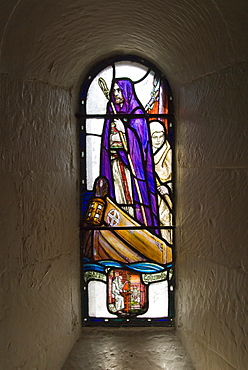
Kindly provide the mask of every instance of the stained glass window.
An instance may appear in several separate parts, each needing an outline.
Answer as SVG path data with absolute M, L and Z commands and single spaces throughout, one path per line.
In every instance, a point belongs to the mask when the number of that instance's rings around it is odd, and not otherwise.
M 81 222 L 82 294 L 83 320 L 85 325 L 93 325 L 99 323 L 106 325 L 172 325 L 173 321 L 174 265 L 173 261 L 174 247 L 174 205 L 173 158 L 174 136 L 173 102 L 169 84 L 161 72 L 154 66 L 145 60 L 130 56 L 123 58 L 114 58 L 98 65 L 88 74 L 81 88 L 79 110 L 81 140 Z

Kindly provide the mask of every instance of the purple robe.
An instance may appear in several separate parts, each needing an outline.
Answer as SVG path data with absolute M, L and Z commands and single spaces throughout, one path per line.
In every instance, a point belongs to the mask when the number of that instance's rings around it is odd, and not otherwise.
M 146 226 L 155 226 L 159 225 L 155 178 L 154 175 L 154 166 L 152 157 L 151 142 L 147 120 L 144 118 L 134 118 L 124 121 L 125 131 L 128 149 L 142 198 L 141 200 L 138 193 L 134 179 L 134 175 L 130 168 L 127 152 L 121 148 L 116 150 L 119 160 L 130 169 L 131 177 L 134 212 L 134 219 L 144 226 L 145 222 L 142 214 L 141 205 L 146 214 Z M 122 107 L 116 103 L 112 93 L 107 108 L 107 113 L 114 114 L 111 104 L 113 102 L 117 114 L 145 114 L 144 108 L 138 100 L 135 94 L 132 82 L 128 79 L 116 79 L 112 84 L 117 83 L 122 93 L 124 100 Z M 106 177 L 109 182 L 109 190 L 111 199 L 115 199 L 115 192 L 111 164 L 110 145 L 111 119 L 107 119 L 104 124 L 103 133 L 101 155 L 101 175 Z M 158 230 L 154 230 L 156 234 L 159 234 Z

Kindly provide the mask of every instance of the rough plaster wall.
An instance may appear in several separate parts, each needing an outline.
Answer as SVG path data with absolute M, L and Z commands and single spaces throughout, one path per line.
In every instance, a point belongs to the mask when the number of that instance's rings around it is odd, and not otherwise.
M 245 84 L 247 80 L 247 17 L 248 3 L 244 0 L 157 0 L 95 1 L 69 0 L 42 1 L 24 0 L 2 0 L 0 16 L 0 44 L 2 81 L 1 136 L 2 143 L 1 194 L 3 235 L 1 239 L 3 260 L 1 276 L 6 293 L 1 324 L 5 335 L 1 358 L 5 368 L 18 368 L 59 369 L 69 350 L 79 333 L 79 290 L 77 193 L 76 186 L 78 172 L 75 114 L 78 90 L 84 75 L 95 62 L 111 55 L 129 53 L 146 57 L 156 64 L 167 76 L 174 92 L 178 128 L 177 165 L 178 182 L 177 215 L 177 322 L 182 338 L 198 369 L 243 369 L 245 361 L 245 288 L 247 284 L 247 272 L 245 243 L 247 239 L 246 211 L 247 207 L 247 126 L 246 121 L 247 109 Z
M 77 178 L 75 167 L 76 156 L 75 145 L 76 139 L 71 117 L 71 95 L 68 90 L 48 85 L 40 82 L 24 82 L 9 75 L 1 74 L 1 81 L 1 194 L 0 200 L 1 218 L 1 288 L 3 295 L 0 329 L 1 333 L 1 342 L 0 369 L 60 369 L 71 346 L 78 337 L 80 316 L 78 295 L 79 275 L 78 234 Z
M 181 117 L 183 124 L 180 134 L 184 141 L 179 144 L 180 188 L 178 196 L 180 228 L 179 227 L 177 260 L 178 268 L 178 286 L 180 294 L 178 298 L 178 324 L 181 329 L 186 345 L 197 363 L 203 363 L 205 369 L 245 369 L 247 365 L 247 338 L 248 332 L 247 319 L 247 274 L 248 270 L 247 247 L 248 234 L 247 215 L 248 200 L 247 193 L 248 175 L 247 116 L 244 114 L 247 108 L 247 86 L 248 64 L 242 62 L 234 66 L 229 67 L 200 79 L 181 89 L 182 98 Z M 194 335 L 194 341 L 189 339 Z

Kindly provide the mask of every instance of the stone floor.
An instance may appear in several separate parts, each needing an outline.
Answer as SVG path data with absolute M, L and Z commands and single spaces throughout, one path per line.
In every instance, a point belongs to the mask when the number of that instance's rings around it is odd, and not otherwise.
M 194 369 L 174 330 L 169 330 L 165 328 L 84 328 L 81 338 L 77 341 L 63 367 L 62 370 L 78 370 L 82 369 L 87 370 L 156 370 L 160 369 L 167 370 L 192 370 Z

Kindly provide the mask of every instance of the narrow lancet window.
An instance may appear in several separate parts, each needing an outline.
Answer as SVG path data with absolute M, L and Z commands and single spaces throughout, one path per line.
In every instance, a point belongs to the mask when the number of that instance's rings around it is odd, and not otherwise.
M 114 325 L 172 325 L 174 314 L 173 310 L 174 266 L 173 260 L 174 250 L 174 187 L 173 164 L 174 132 L 173 104 L 171 92 L 167 81 L 158 69 L 145 60 L 133 57 L 125 57 L 106 61 L 93 69 L 83 83 L 80 96 L 79 118 L 81 133 L 81 237 L 83 320 L 86 325 L 93 325 L 99 323 Z

